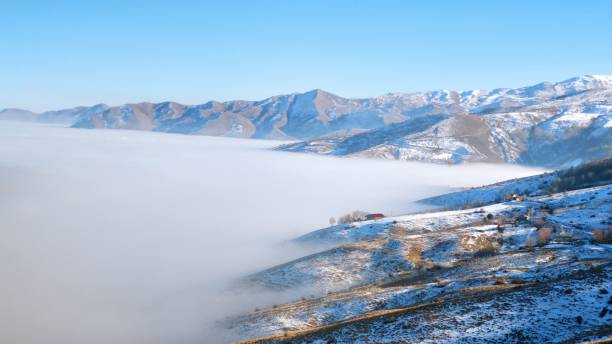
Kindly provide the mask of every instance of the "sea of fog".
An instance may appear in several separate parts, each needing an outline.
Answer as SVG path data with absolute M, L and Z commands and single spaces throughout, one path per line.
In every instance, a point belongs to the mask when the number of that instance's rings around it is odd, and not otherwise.
M 476 165 L 448 166 L 414 163 L 325 157 L 269 150 L 279 142 L 112 130 L 92 130 L 0 122 L 0 339 L 1 343 L 212 343 L 228 341 L 227 334 L 217 326 L 218 320 L 233 314 L 285 300 L 288 296 L 235 294 L 232 287 L 240 276 L 298 257 L 305 253 L 285 243 L 287 239 L 326 226 L 329 218 L 357 209 L 396 215 L 420 209 L 412 201 L 460 187 L 476 186 L 542 172 L 535 169 L 505 165 Z

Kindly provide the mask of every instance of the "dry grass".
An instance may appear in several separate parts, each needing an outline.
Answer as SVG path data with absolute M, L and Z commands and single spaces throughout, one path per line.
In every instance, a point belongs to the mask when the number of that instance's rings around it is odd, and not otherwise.
M 424 268 L 428 270 L 438 269 L 440 266 L 431 260 L 423 259 L 423 253 L 424 249 L 422 243 L 417 241 L 411 243 L 406 256 L 406 260 L 410 261 L 415 267 L 420 268 Z
M 398 315 L 407 314 L 417 311 L 426 311 L 429 309 L 447 304 L 447 303 L 456 302 L 472 299 L 476 300 L 492 296 L 496 294 L 501 293 L 528 286 L 528 284 L 507 284 L 503 285 L 469 287 L 464 289 L 455 291 L 453 294 L 457 295 L 457 298 L 447 298 L 431 302 L 414 305 L 404 308 L 379 310 L 374 311 L 326 325 L 312 327 L 303 329 L 291 330 L 268 336 L 237 342 L 240 344 L 250 344 L 276 342 L 289 342 L 300 339 L 308 335 L 319 333 L 319 334 L 326 333 L 350 324 L 357 324 L 379 319 L 385 319 L 391 317 L 396 320 Z M 425 314 L 431 316 L 432 314 L 428 312 Z
M 394 239 L 403 240 L 410 234 L 408 228 L 402 225 L 398 224 L 394 224 L 391 228 L 389 232 L 390 237 Z
M 531 285 L 528 283 L 517 283 L 515 284 L 508 284 L 488 285 L 468 287 L 453 292 L 449 294 L 453 294 L 468 295 L 472 294 L 481 295 L 485 295 L 499 291 L 504 291 L 523 287 Z

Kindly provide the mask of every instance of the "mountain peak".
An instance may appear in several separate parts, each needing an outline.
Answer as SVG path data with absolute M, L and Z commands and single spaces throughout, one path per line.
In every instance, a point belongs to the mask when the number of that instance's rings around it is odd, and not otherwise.
M 0 109 L 0 112 L 13 111 L 24 111 L 31 112 L 31 111 L 24 109 L 12 107 L 8 107 L 10 108 L 6 108 Z
M 608 75 L 603 75 L 588 74 L 579 76 L 568 79 L 561 82 L 558 84 L 564 84 L 579 83 L 586 84 L 601 85 L 605 85 L 612 84 L 612 76 Z
M 316 97 L 321 96 L 328 96 L 337 97 L 337 96 L 331 93 L 321 89 L 317 88 L 318 89 L 313 89 L 309 91 L 303 93 L 303 95 L 312 95 Z

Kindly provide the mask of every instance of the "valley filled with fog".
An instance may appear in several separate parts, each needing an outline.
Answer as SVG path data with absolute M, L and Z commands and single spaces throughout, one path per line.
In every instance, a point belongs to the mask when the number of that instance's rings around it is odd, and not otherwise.
M 404 162 L 326 157 L 270 150 L 280 142 L 114 130 L 92 130 L 6 122 L 0 124 L 0 286 L 0 342 L 7 343 L 195 343 L 223 341 L 225 333 L 215 326 L 216 321 L 232 314 L 283 301 L 292 295 L 255 295 L 234 290 L 235 280 L 248 274 L 305 254 L 285 241 L 329 224 L 327 220 L 357 209 L 394 215 L 424 209 L 413 201 L 463 187 L 470 187 L 543 172 L 537 169 L 516 166 L 479 164 L 451 166 Z

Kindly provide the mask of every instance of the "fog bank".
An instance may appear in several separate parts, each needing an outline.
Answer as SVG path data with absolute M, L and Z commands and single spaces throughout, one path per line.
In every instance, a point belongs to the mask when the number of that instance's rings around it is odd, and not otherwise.
M 328 218 L 356 209 L 396 214 L 418 209 L 411 201 L 449 191 L 452 187 L 481 185 L 505 179 L 535 174 L 538 170 L 506 165 L 485 165 L 447 166 L 401 162 L 332 158 L 267 150 L 277 142 L 106 130 L 86 130 L 0 122 L 0 272 L 2 279 L 0 286 L 0 343 L 222 343 L 226 338 L 214 325 L 215 320 L 236 312 L 247 310 L 268 300 L 243 295 L 237 298 L 226 291 L 235 278 L 304 254 L 284 245 L 283 241 L 327 225 Z

